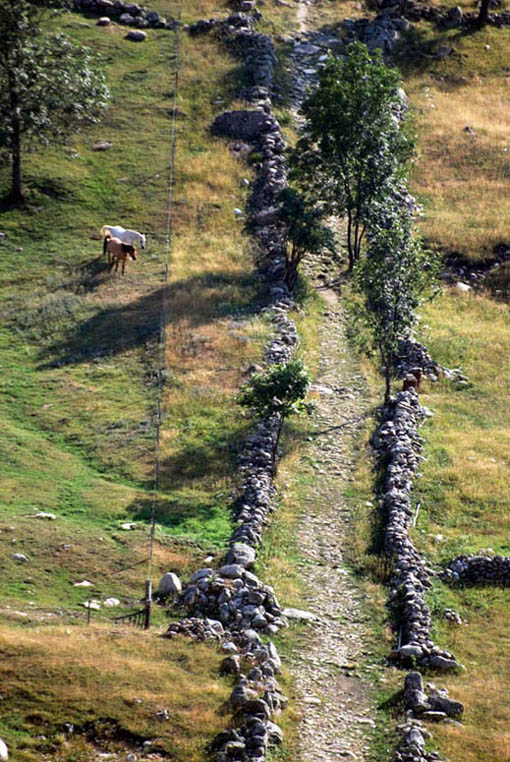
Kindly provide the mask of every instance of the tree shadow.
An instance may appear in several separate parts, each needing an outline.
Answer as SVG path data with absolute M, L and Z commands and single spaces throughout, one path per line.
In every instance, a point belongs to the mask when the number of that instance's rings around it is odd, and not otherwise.
M 433 77 L 436 72 L 438 78 L 448 87 L 459 88 L 467 84 L 466 73 L 460 69 L 458 75 L 451 71 L 434 72 L 434 67 L 452 59 L 460 65 L 463 59 L 462 54 L 455 51 L 453 46 L 465 37 L 476 33 L 480 29 L 470 25 L 459 29 L 455 34 L 451 34 L 447 29 L 437 28 L 431 34 L 431 27 L 423 28 L 412 26 L 403 36 L 401 41 L 394 49 L 391 55 L 392 61 L 398 68 L 405 78 L 410 76 L 429 72 Z M 452 48 L 452 52 L 444 56 L 440 54 L 440 47 L 449 44 Z
M 103 356 L 114 356 L 158 340 L 163 313 L 165 326 L 184 318 L 188 328 L 192 329 L 232 313 L 248 315 L 258 310 L 263 300 L 263 294 L 254 293 L 255 282 L 252 274 L 242 275 L 227 273 L 209 273 L 196 276 L 161 287 L 126 304 L 112 306 L 101 310 L 86 320 L 70 329 L 62 340 L 55 341 L 41 352 L 39 369 L 82 363 Z M 83 282 L 93 289 L 103 270 L 98 258 L 84 268 Z

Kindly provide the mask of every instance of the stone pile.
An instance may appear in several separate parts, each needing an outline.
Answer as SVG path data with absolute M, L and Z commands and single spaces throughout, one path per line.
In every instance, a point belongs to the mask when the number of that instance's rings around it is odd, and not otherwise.
M 404 18 L 384 12 L 373 19 L 363 18 L 356 20 L 350 19 L 346 19 L 342 22 L 342 26 L 347 35 L 347 42 L 358 39 L 365 43 L 371 52 L 378 48 L 380 49 L 385 57 L 391 53 L 395 46 L 400 40 L 403 32 L 407 32 L 409 28 L 409 22 Z
M 384 421 L 373 437 L 373 443 L 386 467 L 385 481 L 381 502 L 386 518 L 386 526 L 384 544 L 386 553 L 393 561 L 388 602 L 400 626 L 399 646 L 389 655 L 393 660 L 405 666 L 417 665 L 442 670 L 458 667 L 457 663 L 451 653 L 436 646 L 430 637 L 431 621 L 430 611 L 425 600 L 426 592 L 430 586 L 430 571 L 414 546 L 409 534 L 415 512 L 411 499 L 414 478 L 421 462 L 422 439 L 418 433 L 418 427 L 424 416 L 415 390 L 401 391 L 386 409 Z
M 170 624 L 164 637 L 172 638 L 178 635 L 183 635 L 195 640 L 200 641 L 211 640 L 220 641 L 225 634 L 223 626 L 220 621 L 206 618 L 189 617 Z
M 221 566 L 216 572 L 209 568 L 199 570 L 192 575 L 190 582 L 184 589 L 181 596 L 181 603 L 192 615 L 205 617 L 217 617 L 224 626 L 233 632 L 251 629 L 271 635 L 287 624 L 272 588 L 262 583 L 257 576 L 238 563 Z
M 124 2 L 124 0 L 73 0 L 73 9 L 77 11 L 84 11 L 113 19 L 118 22 L 127 26 L 133 26 L 140 29 L 148 28 L 167 29 L 175 29 L 178 24 L 174 19 L 168 20 L 156 11 L 132 2 Z
M 467 384 L 468 380 L 460 368 L 456 368 L 452 369 L 442 366 L 432 359 L 426 347 L 422 344 L 410 336 L 400 342 L 395 365 L 398 377 L 403 378 L 415 368 L 420 368 L 422 375 L 428 378 L 432 381 L 437 381 L 441 375 L 448 380 L 463 385 Z
M 414 671 L 407 674 L 405 679 L 404 694 L 405 709 L 409 717 L 417 717 L 425 721 L 439 722 L 450 717 L 458 717 L 464 712 L 464 707 L 461 702 L 450 699 L 446 689 L 439 689 L 432 683 L 428 683 L 424 688 L 422 676 L 419 672 Z
M 401 733 L 401 738 L 394 756 L 394 762 L 436 762 L 442 758 L 436 751 L 426 751 L 426 739 L 430 737 L 430 734 L 419 720 L 411 720 L 404 725 L 397 728 L 397 732 Z
M 505 586 L 510 585 L 510 557 L 497 556 L 491 557 L 480 555 L 474 556 L 460 556 L 449 563 L 442 576 L 445 580 L 460 584 L 496 584 Z

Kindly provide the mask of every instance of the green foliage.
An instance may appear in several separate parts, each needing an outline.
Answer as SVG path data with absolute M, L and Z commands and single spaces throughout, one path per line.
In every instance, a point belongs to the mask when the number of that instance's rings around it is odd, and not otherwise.
M 279 199 L 281 203 L 279 218 L 285 224 L 287 241 L 286 258 L 286 282 L 291 292 L 295 287 L 299 265 L 306 253 L 316 253 L 324 249 L 334 252 L 334 243 L 331 231 L 321 223 L 325 213 L 324 209 L 311 205 L 302 194 L 292 188 L 288 187 L 281 192 Z
M 311 383 L 310 376 L 301 359 L 296 359 L 288 362 L 275 364 L 266 373 L 255 373 L 248 383 L 244 385 L 237 399 L 239 404 L 253 409 L 259 417 L 264 417 L 276 413 L 285 418 L 293 414 L 309 413 L 313 408 L 313 404 L 304 400 Z
M 365 307 L 363 318 L 370 330 L 375 344 L 379 350 L 385 371 L 386 385 L 386 402 L 389 396 L 391 375 L 400 340 L 408 335 L 416 321 L 416 309 L 422 301 L 426 290 L 432 286 L 439 262 L 432 253 L 424 249 L 420 241 L 412 232 L 412 209 L 403 202 L 403 193 L 395 192 L 386 202 L 378 223 L 372 219 L 372 233 L 368 245 L 366 258 L 358 264 L 355 273 L 355 287 L 363 295 Z
M 368 223 L 368 216 L 372 203 L 387 196 L 390 185 L 404 175 L 406 163 L 412 155 L 413 141 L 403 128 L 405 112 L 405 103 L 399 74 L 384 64 L 379 50 L 372 57 L 363 43 L 355 43 L 349 47 L 349 53 L 345 61 L 330 57 L 321 74 L 319 86 L 305 102 L 302 109 L 306 120 L 303 137 L 298 141 L 292 159 L 295 178 L 309 195 L 322 202 L 328 211 L 337 215 L 347 214 L 348 232 L 349 271 L 359 257 L 362 243 Z
M 110 96 L 103 75 L 98 71 L 91 49 L 73 44 L 65 35 L 60 34 L 49 37 L 42 37 L 41 24 L 46 10 L 25 0 L 9 0 L 0 7 L 0 25 L 3 37 L 0 49 L 0 147 L 5 148 L 12 162 L 12 177 L 11 198 L 16 204 L 23 200 L 21 177 L 21 153 L 34 143 L 47 143 L 51 139 L 61 141 L 83 123 L 97 122 Z

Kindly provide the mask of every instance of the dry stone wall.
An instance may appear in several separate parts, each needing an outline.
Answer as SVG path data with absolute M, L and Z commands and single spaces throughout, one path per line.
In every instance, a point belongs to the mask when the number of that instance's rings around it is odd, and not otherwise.
M 228 702 L 233 714 L 233 727 L 220 733 L 214 740 L 211 748 L 217 761 L 265 762 L 268 749 L 283 740 L 282 730 L 272 721 L 288 703 L 275 678 L 281 668 L 281 660 L 272 641 L 263 642 L 262 635 L 270 636 L 288 624 L 273 590 L 252 572 L 264 528 L 274 508 L 273 457 L 281 424 L 280 416 L 276 413 L 257 423 L 239 458 L 239 483 L 235 494 L 234 516 L 235 526 L 224 562 L 218 569 L 206 568 L 196 571 L 182 590 L 180 600 L 191 616 L 169 626 L 167 636 L 186 635 L 195 639 L 216 641 L 225 654 L 221 672 L 235 676 L 235 685 Z M 255 108 L 219 114 L 212 127 L 214 133 L 247 144 L 262 156 L 252 188 L 250 207 L 254 218 L 253 234 L 257 244 L 259 269 L 267 285 L 267 310 L 274 328 L 274 335 L 265 351 L 264 366 L 289 361 L 298 342 L 297 330 L 286 313 L 294 303 L 285 281 L 284 239 L 271 214 L 271 209 L 287 181 L 284 160 L 285 145 L 279 125 L 271 110 L 270 94 L 276 59 L 270 38 L 255 32 L 254 27 L 259 14 L 236 12 L 224 20 L 201 21 L 189 28 L 190 34 L 206 33 L 214 29 L 244 61 L 247 84 L 241 96 L 257 104 Z
M 385 409 L 384 421 L 373 437 L 373 443 L 385 465 L 385 477 L 381 504 L 386 520 L 384 544 L 385 552 L 392 560 L 392 569 L 388 602 L 400 627 L 400 642 L 390 656 L 393 660 L 405 666 L 416 664 L 426 668 L 451 669 L 459 666 L 451 653 L 435 645 L 431 639 L 431 620 L 430 611 L 425 601 L 426 593 L 431 586 L 429 569 L 415 548 L 409 532 L 416 511 L 412 503 L 413 481 L 418 471 L 421 460 L 422 440 L 417 428 L 425 416 L 414 388 L 399 393 L 391 404 Z
M 442 576 L 444 580 L 458 585 L 479 584 L 486 584 L 508 586 L 510 585 L 510 557 L 506 557 L 497 555 L 493 557 L 481 555 L 473 556 L 468 556 L 464 555 L 452 560 L 447 566 Z

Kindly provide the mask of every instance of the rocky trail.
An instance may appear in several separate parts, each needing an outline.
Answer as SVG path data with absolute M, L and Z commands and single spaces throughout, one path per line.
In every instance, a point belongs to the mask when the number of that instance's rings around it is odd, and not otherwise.
M 345 316 L 338 297 L 331 289 L 322 292 L 327 305 L 319 330 L 320 364 L 314 389 L 319 395 L 318 409 L 307 457 L 313 476 L 304 501 L 306 509 L 298 534 L 298 544 L 304 561 L 301 572 L 306 592 L 307 609 L 316 616 L 305 651 L 294 655 L 293 671 L 301 704 L 301 721 L 299 735 L 300 759 L 307 762 L 347 759 L 364 760 L 368 749 L 368 738 L 374 725 L 374 709 L 368 684 L 359 671 L 361 663 L 369 655 L 371 635 L 363 603 L 363 593 L 345 562 L 345 547 L 352 529 L 352 508 L 343 496 L 346 486 L 353 478 L 352 441 L 363 419 L 367 405 L 363 392 L 363 381 L 352 359 L 346 336 Z
M 369 737 L 374 726 L 375 709 L 368 683 L 358 669 L 370 652 L 372 633 L 367 622 L 362 592 L 345 560 L 345 548 L 352 531 L 352 507 L 343 495 L 354 468 L 353 441 L 367 411 L 363 377 L 359 375 L 346 334 L 346 317 L 338 294 L 324 283 L 328 275 L 320 272 L 320 260 L 308 264 L 307 275 L 319 287 L 327 306 L 319 327 L 319 368 L 313 388 L 319 396 L 318 409 L 306 458 L 309 470 L 314 474 L 303 502 L 306 509 L 298 531 L 298 544 L 303 560 L 301 575 L 306 592 L 307 609 L 315 616 L 306 649 L 295 653 L 291 667 L 296 681 L 301 718 L 298 736 L 299 759 L 303 762 L 327 762 L 344 759 L 365 760 L 369 749 Z M 291 58 L 293 81 L 292 101 L 296 110 L 306 92 L 317 80 L 318 70 L 328 51 L 338 40 L 328 32 L 313 28 L 317 22 L 312 4 L 301 2 L 298 7 L 297 16 L 300 37 L 296 40 Z

